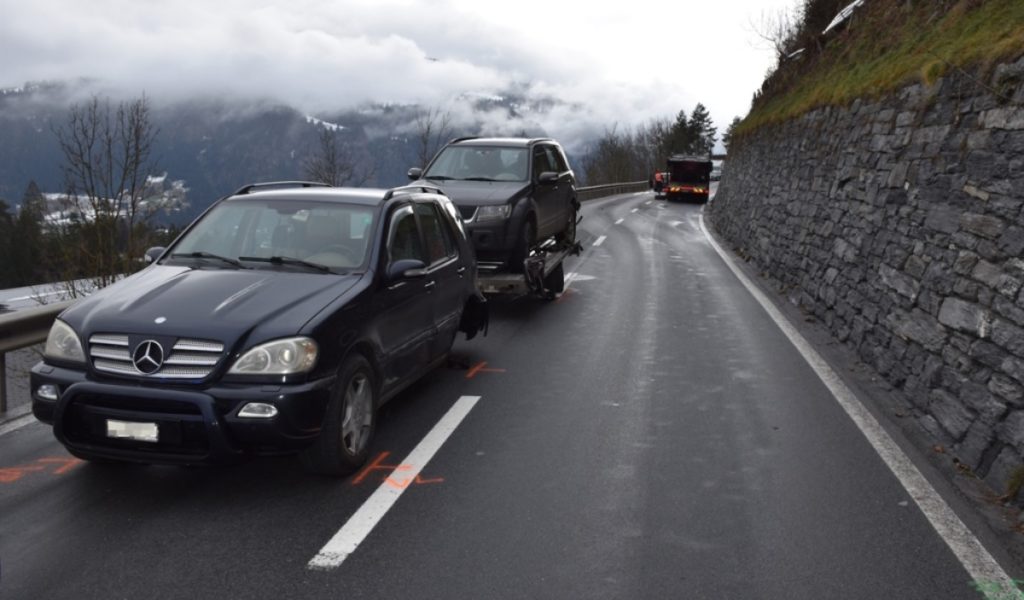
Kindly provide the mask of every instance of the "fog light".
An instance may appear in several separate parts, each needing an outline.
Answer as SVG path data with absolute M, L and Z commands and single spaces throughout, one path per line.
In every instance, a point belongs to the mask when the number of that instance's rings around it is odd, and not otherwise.
M 52 384 L 45 384 L 38 387 L 36 391 L 36 396 L 41 399 L 54 402 L 58 400 L 59 394 L 57 386 Z
M 272 404 L 256 402 L 246 404 L 239 412 L 238 416 L 242 418 L 252 418 L 267 419 L 275 417 L 278 413 L 278 409 Z

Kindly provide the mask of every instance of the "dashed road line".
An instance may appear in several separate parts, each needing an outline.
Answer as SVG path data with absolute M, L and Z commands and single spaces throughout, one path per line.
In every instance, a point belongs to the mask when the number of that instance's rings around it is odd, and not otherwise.
M 341 565 L 360 545 L 400 497 L 410 487 L 390 484 L 385 480 L 307 565 L 310 570 L 332 570 Z M 410 467 L 402 471 L 406 481 L 414 480 L 480 399 L 480 396 L 462 396 L 400 464 Z
M 616 221 L 615 221 L 614 225 L 619 225 L 624 222 L 624 218 L 620 218 Z
M 1017 590 L 1014 581 L 1003 569 L 972 532 L 943 499 L 863 404 L 821 356 L 774 305 L 768 297 L 750 281 L 712 237 L 706 227 L 701 212 L 700 227 L 705 237 L 729 268 L 768 314 L 814 371 L 916 503 L 935 530 L 975 581 L 988 582 L 1003 586 L 1008 593 Z
M 606 240 L 607 236 L 605 235 L 601 235 L 593 244 L 594 247 L 597 247 L 601 245 Z

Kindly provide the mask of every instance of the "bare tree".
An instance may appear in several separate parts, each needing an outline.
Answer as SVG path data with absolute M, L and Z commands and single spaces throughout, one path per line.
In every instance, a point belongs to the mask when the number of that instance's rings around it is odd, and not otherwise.
M 763 11 L 758 21 L 750 21 L 751 30 L 766 44 L 771 48 L 776 55 L 778 62 L 782 62 L 788 54 L 796 49 L 790 47 L 796 38 L 800 22 L 793 10 L 780 9 L 773 12 Z
M 358 163 L 350 147 L 346 145 L 339 145 L 337 132 L 327 127 L 323 127 L 319 133 L 316 150 L 309 156 L 305 163 L 306 176 L 311 180 L 335 186 L 342 186 L 348 184 L 359 186 L 363 185 L 374 173 L 374 169 L 370 167 L 360 169 Z
M 64 231 L 58 233 L 77 243 L 65 247 L 69 254 L 68 268 L 81 276 L 94 277 L 98 286 L 107 285 L 126 272 L 133 271 L 142 253 L 144 226 L 158 208 L 146 205 L 144 195 L 147 177 L 157 167 L 152 161 L 153 147 L 158 131 L 153 124 L 149 102 L 145 97 L 111 106 L 111 102 L 94 96 L 90 101 L 70 107 L 67 122 L 54 130 L 64 158 L 63 172 L 69 212 L 78 216 L 77 222 L 63 225 Z M 71 296 L 78 292 L 71 288 Z
M 436 106 L 416 115 L 415 122 L 418 138 L 418 165 L 424 168 L 433 157 L 448 140 L 452 133 L 451 118 L 451 111 L 443 111 Z

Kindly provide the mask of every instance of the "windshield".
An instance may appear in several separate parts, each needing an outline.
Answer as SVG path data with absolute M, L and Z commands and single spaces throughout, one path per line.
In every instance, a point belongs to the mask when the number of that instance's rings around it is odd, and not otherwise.
M 526 148 L 463 146 L 447 146 L 431 165 L 424 175 L 424 179 L 443 179 L 495 181 L 528 181 L 528 156 Z
M 246 266 L 268 268 L 288 262 L 250 259 L 289 258 L 334 269 L 346 270 L 360 268 L 367 258 L 374 217 L 374 207 L 314 201 L 246 199 L 221 203 L 202 218 L 172 250 L 173 260 L 188 260 L 203 259 L 205 254 L 219 256 L 221 265 L 227 264 L 224 259 L 248 261 L 254 263 Z

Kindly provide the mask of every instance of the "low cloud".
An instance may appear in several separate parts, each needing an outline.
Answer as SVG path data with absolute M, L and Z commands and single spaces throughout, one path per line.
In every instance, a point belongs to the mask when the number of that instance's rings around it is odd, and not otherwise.
M 495 93 L 526 88 L 540 97 L 555 97 L 563 103 L 546 113 L 523 113 L 520 120 L 509 120 L 502 112 L 489 115 L 496 133 L 539 127 L 572 146 L 609 126 L 630 127 L 656 117 L 670 117 L 702 100 L 721 124 L 727 122 L 749 103 L 750 88 L 737 97 L 716 91 L 706 73 L 712 68 L 710 53 L 665 52 L 654 44 L 666 35 L 660 4 L 642 0 L 621 19 L 599 7 L 590 7 L 582 15 L 560 5 L 530 0 L 488 7 L 468 0 L 407 1 L 401 0 L 301 0 L 285 3 L 262 0 L 184 0 L 168 4 L 131 0 L 40 0 L 26 4 L 0 0 L 0 55 L 6 57 L 0 70 L 0 87 L 13 87 L 29 81 L 70 81 L 88 77 L 109 96 L 135 97 L 144 92 L 157 105 L 193 99 L 281 102 L 312 114 L 335 113 L 371 102 L 462 108 L 466 92 Z M 665 4 L 681 19 L 685 13 L 674 4 Z M 727 100 L 707 99 L 715 92 Z

